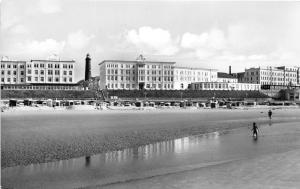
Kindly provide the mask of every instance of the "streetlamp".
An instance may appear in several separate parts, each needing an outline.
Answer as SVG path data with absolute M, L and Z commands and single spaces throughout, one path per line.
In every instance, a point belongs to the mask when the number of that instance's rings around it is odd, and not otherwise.
M 180 91 L 181 99 L 182 102 L 182 97 L 183 93 L 184 92 Z

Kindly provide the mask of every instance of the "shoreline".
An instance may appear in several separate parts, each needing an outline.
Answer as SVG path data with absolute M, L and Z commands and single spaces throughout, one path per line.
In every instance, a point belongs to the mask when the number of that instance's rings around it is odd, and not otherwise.
M 264 109 L 241 110 L 237 109 L 233 110 L 222 110 L 214 111 L 204 109 L 204 111 L 145 111 L 93 111 L 93 114 L 89 111 L 58 111 L 50 113 L 41 111 L 39 112 L 23 112 L 2 114 L 2 157 L 1 162 L 2 168 L 37 163 L 42 163 L 73 158 L 140 146 L 162 141 L 212 132 L 217 131 L 224 131 L 244 127 L 248 127 L 251 122 L 255 121 L 260 125 L 266 125 L 270 123 L 267 117 L 267 111 L 261 111 Z M 286 109 L 279 109 L 273 112 L 275 115 L 271 123 L 283 123 L 300 121 L 299 112 L 300 109 L 295 109 L 291 112 Z M 84 119 L 90 119 L 87 125 Z M 120 118 L 116 120 L 116 114 Z M 73 121 L 68 122 L 69 118 Z M 41 120 L 43 124 L 39 123 Z
M 270 109 L 274 110 L 279 109 L 300 109 L 300 106 L 264 106 L 259 105 L 253 106 L 243 106 L 232 108 L 211 108 L 187 107 L 183 108 L 177 107 L 123 107 L 113 106 L 107 107 L 103 109 L 100 109 L 92 105 L 75 105 L 73 106 L 68 108 L 64 107 L 54 107 L 56 108 L 46 106 L 34 107 L 30 106 L 14 107 L 5 108 L 2 112 L 2 114 L 9 114 L 28 113 L 47 112 L 45 113 L 60 112 L 58 113 L 67 112 L 97 112 L 101 113 L 102 112 L 117 112 L 115 113 L 124 112 L 140 112 L 147 111 L 156 112 L 154 111 L 163 112 L 168 112 L 168 111 L 172 112 L 201 111 L 216 111 L 214 112 L 223 111 L 246 110 L 266 109 Z

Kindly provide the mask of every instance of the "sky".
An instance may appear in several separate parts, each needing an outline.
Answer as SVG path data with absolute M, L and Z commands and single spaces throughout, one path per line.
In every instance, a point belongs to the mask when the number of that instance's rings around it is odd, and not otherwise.
M 235 1 L 231 2 L 217 1 L 163 1 L 159 0 L 153 1 L 140 0 L 136 1 L 70 0 L 0 0 L 1 9 L 0 36 L 0 57 L 8 57 L 17 60 L 46 59 L 54 54 L 65 60 L 73 59 L 77 62 L 75 68 L 77 81 L 84 77 L 84 59 L 88 52 L 92 59 L 92 76 L 100 75 L 98 65 L 101 61 L 118 59 L 125 60 L 135 60 L 139 54 L 143 54 L 147 60 L 156 61 L 175 61 L 177 66 L 182 66 L 217 69 L 222 72 L 227 72 L 230 64 L 233 72 L 242 72 L 246 68 L 262 66 L 300 66 L 300 2 L 272 2 L 268 1 L 262 2 L 243 2 Z

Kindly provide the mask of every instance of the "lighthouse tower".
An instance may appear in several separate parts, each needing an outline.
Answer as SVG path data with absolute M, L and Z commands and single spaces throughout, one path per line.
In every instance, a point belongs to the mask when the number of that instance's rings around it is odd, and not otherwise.
M 85 81 L 89 81 L 91 78 L 91 59 L 89 54 L 86 55 L 85 64 Z

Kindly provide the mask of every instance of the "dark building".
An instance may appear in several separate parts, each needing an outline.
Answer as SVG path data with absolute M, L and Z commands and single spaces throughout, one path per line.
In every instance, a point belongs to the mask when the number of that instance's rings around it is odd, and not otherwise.
M 85 81 L 89 81 L 91 78 L 91 59 L 88 53 L 85 60 L 86 63 L 85 68 Z

